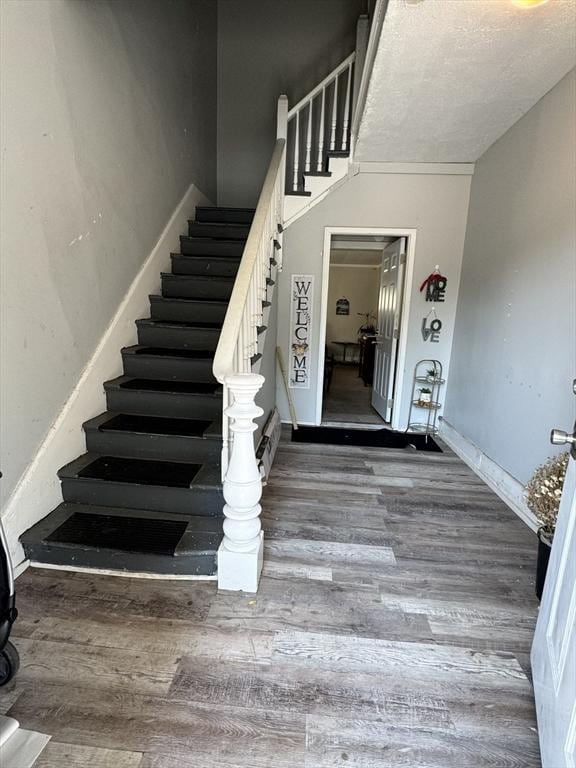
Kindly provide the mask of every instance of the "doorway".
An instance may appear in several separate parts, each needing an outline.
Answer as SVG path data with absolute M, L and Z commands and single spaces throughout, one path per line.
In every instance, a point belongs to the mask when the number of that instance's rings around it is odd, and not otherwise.
M 415 232 L 409 230 L 401 231 L 386 229 L 326 228 L 324 247 L 320 341 L 320 359 L 316 424 L 369 428 L 399 428 L 399 406 L 407 333 L 402 320 L 406 312 L 410 286 Z

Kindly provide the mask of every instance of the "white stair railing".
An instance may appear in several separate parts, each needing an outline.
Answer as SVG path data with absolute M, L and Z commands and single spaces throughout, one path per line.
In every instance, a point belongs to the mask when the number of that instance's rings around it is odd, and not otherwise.
M 320 83 L 288 112 L 287 155 L 291 164 L 291 172 L 289 176 L 288 192 L 298 192 L 303 190 L 303 173 L 321 173 L 326 170 L 327 152 L 348 152 L 350 144 L 350 119 L 354 82 L 354 65 L 356 57 L 355 51 L 343 61 Z
M 258 428 L 253 420 L 264 413 L 253 401 L 264 382 L 264 377 L 251 372 L 258 349 L 259 327 L 263 325 L 264 305 L 274 263 L 280 270 L 285 172 L 285 132 L 277 140 L 240 263 L 214 359 L 213 374 L 223 387 L 222 440 L 222 467 L 224 506 L 224 538 L 218 553 L 218 583 L 220 588 L 256 592 L 262 564 L 262 538 L 259 501 L 262 491 L 262 483 L 253 445 L 253 432 Z M 287 99 L 282 96 L 279 101 L 279 124 L 285 122 Z

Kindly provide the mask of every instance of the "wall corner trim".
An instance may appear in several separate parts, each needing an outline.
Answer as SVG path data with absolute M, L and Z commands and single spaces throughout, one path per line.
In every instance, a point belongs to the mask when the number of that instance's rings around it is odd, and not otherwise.
M 161 271 L 169 269 L 170 253 L 179 250 L 179 236 L 187 231 L 187 222 L 196 205 L 211 205 L 211 201 L 192 183 L 178 204 L 152 250 L 136 275 L 76 384 L 2 510 L 1 517 L 8 541 L 11 557 L 17 571 L 26 559 L 18 537 L 52 511 L 62 500 L 57 470 L 86 451 L 82 429 L 83 422 L 106 410 L 103 382 L 121 375 L 122 365 L 120 351 L 122 347 L 134 344 L 136 337 L 135 320 L 149 314 L 148 295 L 159 290 Z
M 428 174 L 439 175 L 474 175 L 475 163 L 439 163 L 417 162 L 373 162 L 361 161 L 357 164 L 359 169 L 359 173 L 401 174 L 424 175 Z
M 497 463 L 491 459 L 476 445 L 457 431 L 445 418 L 440 417 L 440 436 L 457 455 L 493 490 L 524 523 L 534 531 L 539 527 L 534 515 L 528 508 L 524 500 L 524 486 Z

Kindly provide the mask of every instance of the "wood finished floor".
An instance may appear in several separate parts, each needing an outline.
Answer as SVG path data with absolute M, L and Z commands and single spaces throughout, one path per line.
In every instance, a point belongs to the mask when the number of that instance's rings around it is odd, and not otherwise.
M 336 364 L 334 370 L 328 394 L 324 397 L 322 415 L 323 421 L 332 422 L 349 422 L 363 424 L 376 424 L 385 425 L 384 421 L 371 406 L 372 387 L 364 387 L 363 381 L 358 375 L 358 367 L 354 365 L 342 365 Z
M 0 709 L 19 719 L 22 726 L 54 736 L 36 768 L 532 768 L 540 765 L 528 657 L 537 610 L 533 592 L 535 537 L 473 473 L 450 452 L 440 454 L 282 443 L 263 503 L 267 540 L 264 572 L 258 596 L 217 593 L 215 583 L 144 581 L 29 568 L 16 584 L 21 615 L 13 635 L 23 660 L 17 680 L 0 693 Z

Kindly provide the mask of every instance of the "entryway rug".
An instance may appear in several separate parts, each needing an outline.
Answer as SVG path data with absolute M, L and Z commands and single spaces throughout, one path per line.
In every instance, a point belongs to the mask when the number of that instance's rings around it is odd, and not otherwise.
M 337 445 L 350 445 L 364 447 L 377 447 L 401 449 L 410 448 L 420 451 L 442 452 L 442 450 L 432 437 L 428 436 L 398 432 L 383 428 L 378 430 L 348 429 L 332 427 L 310 427 L 304 426 L 292 431 L 292 442 L 328 444 Z

